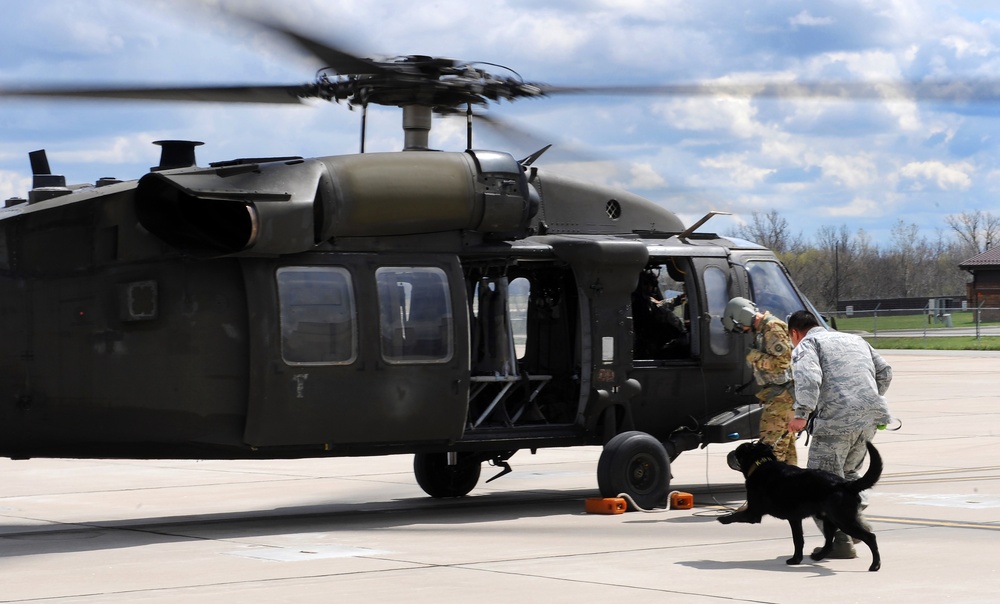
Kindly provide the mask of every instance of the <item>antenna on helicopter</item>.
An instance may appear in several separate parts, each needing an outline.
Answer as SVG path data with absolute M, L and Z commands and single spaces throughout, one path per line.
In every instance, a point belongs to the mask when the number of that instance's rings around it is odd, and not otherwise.
M 523 159 L 518 162 L 522 167 L 526 168 L 530 166 L 548 150 L 553 146 L 550 143 L 542 148 Z
M 719 211 L 709 211 L 708 213 L 696 222 L 679 234 L 677 235 L 677 239 L 684 240 L 691 236 L 695 231 L 713 217 L 717 215 L 731 215 L 731 212 Z

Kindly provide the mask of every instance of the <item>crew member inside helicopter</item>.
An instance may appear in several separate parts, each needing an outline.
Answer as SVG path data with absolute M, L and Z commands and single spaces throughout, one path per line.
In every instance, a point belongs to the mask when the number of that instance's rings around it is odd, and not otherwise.
M 632 294 L 632 303 L 634 342 L 634 359 L 673 359 L 684 358 L 689 355 L 690 347 L 688 332 L 683 321 L 675 309 L 681 310 L 686 301 L 686 295 L 683 290 L 668 298 L 663 295 L 656 270 L 647 267 L 640 274 L 637 287 Z M 683 281 L 677 285 L 683 287 Z

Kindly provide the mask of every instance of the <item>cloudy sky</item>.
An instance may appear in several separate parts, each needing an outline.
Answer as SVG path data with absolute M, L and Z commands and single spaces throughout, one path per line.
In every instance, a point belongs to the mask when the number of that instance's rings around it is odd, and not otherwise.
M 293 2 L 178 0 L 0 0 L 0 88 L 50 84 L 296 84 L 311 81 L 319 64 L 286 41 L 204 7 L 222 4 L 282 22 L 364 57 L 422 54 L 501 64 L 516 70 L 524 79 L 555 85 L 647 85 L 698 82 L 841 82 L 845 81 L 914 82 L 927 80 L 1000 81 L 1000 10 L 982 2 L 893 1 L 575 0 L 440 1 L 304 0 Z M 1000 104 L 919 102 L 903 99 L 852 101 L 813 99 L 602 97 L 558 97 L 492 106 L 489 112 L 533 136 L 501 138 L 483 128 L 476 133 L 476 146 L 506 150 L 521 158 L 552 141 L 561 152 L 544 156 L 539 166 L 630 189 L 672 209 L 688 224 L 712 208 L 735 213 L 708 224 L 716 231 L 729 232 L 756 211 L 776 210 L 808 239 L 823 225 L 863 229 L 884 244 L 898 219 L 918 226 L 927 237 L 944 228 L 944 216 L 977 209 L 1000 212 Z M 199 163 L 251 156 L 318 156 L 357 152 L 360 115 L 334 103 L 294 106 L 0 100 L 0 198 L 25 195 L 31 183 L 27 152 L 46 148 L 53 170 L 73 182 L 92 182 L 101 177 L 137 178 L 158 162 L 158 139 L 200 139 Z M 381 108 L 370 112 L 368 150 L 387 151 L 402 148 L 399 112 Z M 465 133 L 461 119 L 437 123 L 430 139 L 435 149 L 462 150 Z

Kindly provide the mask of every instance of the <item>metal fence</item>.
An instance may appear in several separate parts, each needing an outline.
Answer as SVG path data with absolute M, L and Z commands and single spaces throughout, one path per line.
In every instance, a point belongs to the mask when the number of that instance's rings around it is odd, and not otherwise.
M 974 336 L 978 341 L 983 337 L 1000 335 L 1000 308 L 981 306 L 977 308 L 935 308 L 931 303 L 922 308 L 890 309 L 855 310 L 849 307 L 845 310 L 823 312 L 824 316 L 830 324 L 839 330 L 857 332 L 867 336 L 878 337 L 901 337 Z

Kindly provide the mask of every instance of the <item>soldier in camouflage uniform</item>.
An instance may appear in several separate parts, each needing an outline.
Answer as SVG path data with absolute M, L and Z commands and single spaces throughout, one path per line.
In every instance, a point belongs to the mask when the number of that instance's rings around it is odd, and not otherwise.
M 777 459 L 797 466 L 796 433 L 789 431 L 788 425 L 793 417 L 794 397 L 791 366 L 792 358 L 792 345 L 786 324 L 766 311 L 761 314 L 754 303 L 744 298 L 736 297 L 727 304 L 723 319 L 726 330 L 733 332 L 754 332 L 754 341 L 746 357 L 748 364 L 752 367 L 755 379 L 760 388 L 756 396 L 763 406 L 759 431 L 761 441 L 771 445 Z
M 888 424 L 890 416 L 884 395 L 892 379 L 892 367 L 860 336 L 828 330 L 819 325 L 816 317 L 807 311 L 798 311 L 789 318 L 790 335 L 795 346 L 793 357 L 793 373 L 795 380 L 794 418 L 789 424 L 790 431 L 799 432 L 808 425 L 812 439 L 807 467 L 825 470 L 851 480 L 859 479 L 866 454 L 866 443 L 873 438 L 878 426 Z M 838 531 L 831 557 L 852 558 L 856 555 L 848 537 Z M 867 492 L 862 492 L 862 509 L 867 505 Z

